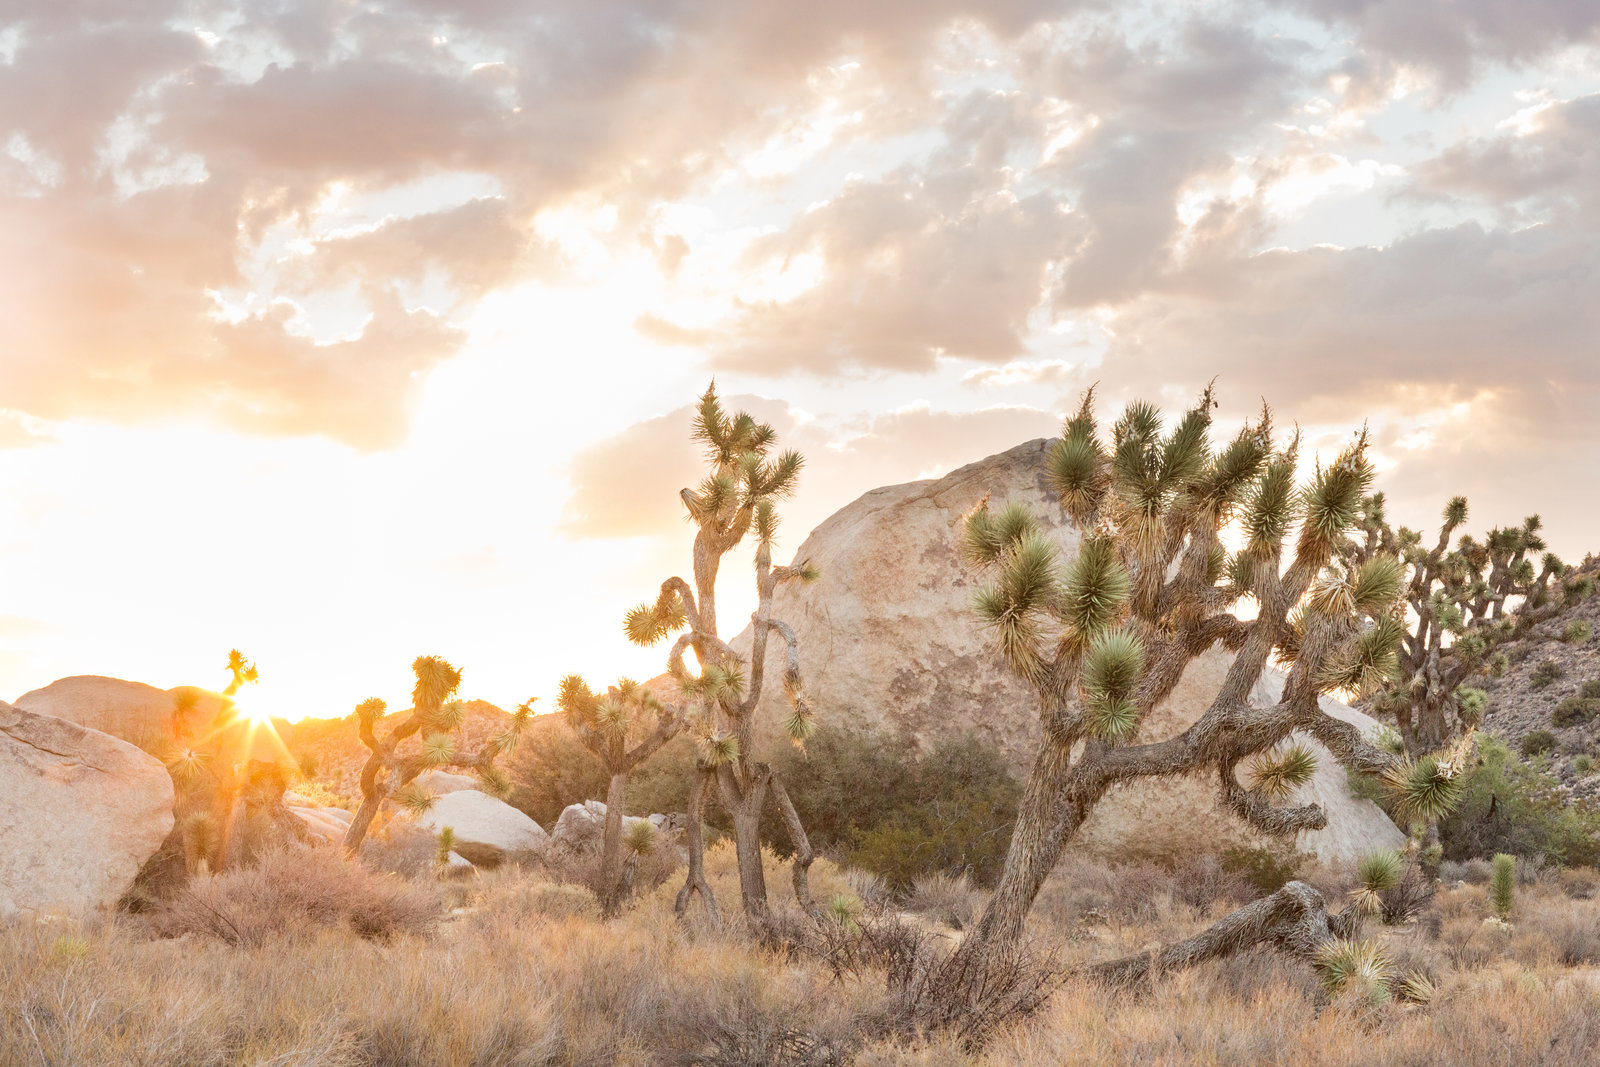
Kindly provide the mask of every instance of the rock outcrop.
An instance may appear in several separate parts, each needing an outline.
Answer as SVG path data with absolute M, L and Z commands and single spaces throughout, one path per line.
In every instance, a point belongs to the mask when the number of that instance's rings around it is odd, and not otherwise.
M 120 738 L 58 718 L 32 713 L 0 701 L 0 918 L 17 914 L 79 914 L 112 907 L 131 885 L 143 865 L 159 848 L 173 827 L 174 788 L 162 763 Z
M 416 825 L 434 833 L 447 826 L 453 829 L 456 852 L 476 866 L 494 867 L 508 861 L 543 855 L 550 842 L 550 837 L 539 824 L 515 808 L 477 790 L 459 790 L 438 796 L 429 810 L 416 818 Z
M 142 683 L 101 676 L 74 676 L 61 679 L 17 697 L 15 708 L 35 714 L 54 717 L 112 735 L 149 751 L 155 749 L 169 733 L 175 702 L 171 693 Z
M 602 847 L 607 807 L 603 801 L 591 800 L 566 806 L 551 833 L 553 843 L 572 852 L 591 852 L 598 854 Z M 666 821 L 664 816 L 637 817 L 624 815 L 623 820 L 624 841 L 638 824 L 648 824 L 659 831 Z
M 415 779 L 416 783 L 436 796 L 466 790 L 481 791 L 482 782 L 472 776 L 447 772 L 435 769 L 423 772 Z
M 949 737 L 978 736 L 999 746 L 1020 776 L 1026 776 L 1039 736 L 1037 697 L 1004 667 L 970 603 L 981 581 L 959 558 L 963 516 L 986 497 L 995 510 L 1017 501 L 1029 509 L 1065 557 L 1076 552 L 1079 534 L 1064 518 L 1042 474 L 1046 440 L 1035 440 L 962 468 L 943 478 L 872 490 L 824 521 L 793 554 L 821 570 L 817 583 L 780 586 L 773 608 L 798 634 L 803 679 L 821 724 L 890 729 L 923 749 Z M 1217 804 L 1217 789 L 1209 779 L 1162 779 L 1120 786 L 1106 796 L 1080 835 L 1078 847 L 1128 857 L 1260 841 Z M 1343 769 L 1327 756 L 1303 795 L 1320 799 L 1329 810 L 1329 829 L 1304 836 L 1299 846 L 1331 862 L 1398 840 L 1398 831 L 1375 805 L 1349 795 Z M 1169 736 L 1199 718 L 1217 690 L 1229 659 L 1220 649 L 1192 662 L 1177 690 L 1145 723 L 1144 736 Z M 764 688 L 760 718 L 768 738 L 783 718 L 781 687 L 773 682 Z M 769 642 L 768 679 L 782 677 L 784 653 L 780 642 Z M 1372 720 L 1330 700 L 1341 716 L 1375 726 Z M 731 643 L 743 653 L 751 648 L 748 628 Z
M 353 815 L 342 809 L 331 807 L 319 807 L 288 803 L 287 810 L 305 824 L 306 830 L 314 841 L 321 844 L 342 845 Z

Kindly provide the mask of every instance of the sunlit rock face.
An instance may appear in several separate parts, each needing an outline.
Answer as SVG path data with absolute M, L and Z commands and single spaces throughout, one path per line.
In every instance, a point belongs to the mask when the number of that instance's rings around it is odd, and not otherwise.
M 822 575 L 814 584 L 789 583 L 776 593 L 773 612 L 796 630 L 803 681 L 821 722 L 849 727 L 886 727 L 923 750 L 944 738 L 977 735 L 1003 750 L 1019 777 L 1026 777 L 1040 734 L 1037 696 L 1003 666 L 970 601 L 982 581 L 960 558 L 963 517 L 986 497 L 994 510 L 1016 501 L 1028 507 L 1065 558 L 1075 554 L 1080 536 L 1063 515 L 1042 474 L 1049 442 L 1041 438 L 959 469 L 943 478 L 871 490 L 823 522 L 792 555 L 817 565 Z M 1203 849 L 1265 843 L 1217 804 L 1218 788 L 1211 777 L 1141 781 L 1108 792 L 1073 847 L 1120 857 L 1166 858 Z M 1297 845 L 1330 863 L 1348 859 L 1372 848 L 1399 844 L 1404 838 L 1377 806 L 1349 794 L 1344 770 L 1319 746 L 1319 771 L 1300 796 L 1323 804 L 1331 822 L 1326 830 L 1303 835 Z M 1146 718 L 1140 740 L 1171 736 L 1199 718 L 1214 697 L 1231 657 L 1218 648 L 1192 661 L 1175 692 Z M 770 642 L 760 714 L 766 745 L 783 743 L 772 732 L 782 720 L 784 649 L 777 640 Z M 1334 701 L 1324 701 L 1330 712 L 1369 728 L 1375 721 Z M 1282 676 L 1262 678 L 1254 698 L 1269 701 Z M 731 643 L 746 654 L 751 643 L 748 628 Z
M 34 714 L 0 702 L 0 918 L 19 914 L 76 915 L 111 908 L 130 887 L 143 864 L 156 852 L 173 827 L 174 789 L 164 765 L 146 753 L 117 737 L 57 718 Z
M 180 694 L 188 694 L 185 726 L 188 733 L 198 736 L 209 735 L 223 711 L 226 699 L 219 694 L 189 686 L 165 691 L 140 682 L 93 675 L 63 678 L 18 697 L 13 706 L 33 713 L 52 716 L 107 733 L 151 752 L 161 753 L 173 739 L 173 716 Z
M 438 796 L 428 810 L 416 819 L 417 825 L 435 834 L 449 826 L 453 831 L 455 851 L 477 867 L 493 867 L 511 860 L 542 855 L 549 846 L 550 837 L 539 824 L 522 812 L 495 798 L 478 791 L 462 789 Z

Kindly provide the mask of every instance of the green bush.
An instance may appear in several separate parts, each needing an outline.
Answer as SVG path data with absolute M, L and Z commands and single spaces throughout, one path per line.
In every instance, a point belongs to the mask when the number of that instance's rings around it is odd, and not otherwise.
M 1454 812 L 1439 822 L 1439 833 L 1446 860 L 1459 861 L 1488 857 L 1500 852 L 1526 856 L 1540 855 L 1569 866 L 1592 865 L 1600 858 L 1600 815 L 1586 801 L 1571 799 L 1554 776 L 1519 759 L 1505 744 L 1491 737 L 1480 737 L 1478 763 L 1465 775 L 1461 802 Z
M 1545 659 L 1535 666 L 1530 674 L 1530 683 L 1533 689 L 1543 689 L 1561 677 L 1564 673 L 1564 668 L 1552 659 Z
M 1520 751 L 1525 756 L 1536 756 L 1549 752 L 1555 747 L 1557 739 L 1549 730 L 1536 730 L 1530 732 L 1523 737 L 1520 743 Z
M 1573 620 L 1564 628 L 1562 640 L 1568 643 L 1580 643 L 1588 641 L 1592 634 L 1592 626 L 1587 620 Z
M 908 890 L 917 878 L 939 872 L 967 875 L 975 885 L 992 886 L 1003 865 L 1022 790 L 997 746 L 978 738 L 945 741 L 919 757 L 908 742 L 885 731 L 822 726 L 807 740 L 805 753 L 786 745 L 771 754 L 770 761 L 781 776 L 813 849 L 874 873 L 899 892 Z M 629 811 L 684 811 L 695 754 L 692 743 L 681 737 L 666 745 L 628 784 Z M 763 813 L 761 840 L 786 859 L 793 851 L 778 805 L 769 801 Z M 731 825 L 719 803 L 711 802 L 703 817 L 711 831 L 729 832 Z
M 1552 723 L 1559 728 L 1568 728 L 1587 722 L 1600 712 L 1600 699 L 1573 696 L 1564 699 L 1558 704 L 1552 716 Z
M 1586 776 L 1592 772 L 1594 765 L 1592 757 L 1586 754 L 1577 756 L 1573 761 L 1572 769 L 1577 776 Z
M 1260 895 L 1274 893 L 1288 882 L 1296 878 L 1309 856 L 1286 845 L 1274 847 L 1255 847 L 1241 846 L 1226 849 L 1220 857 L 1223 870 L 1243 876 Z
M 909 743 L 881 730 L 860 731 L 822 727 L 807 742 L 806 754 L 786 748 L 771 761 L 781 774 L 814 849 L 874 873 L 897 891 L 907 891 L 917 878 L 938 872 L 965 873 L 975 885 L 992 885 L 1002 868 L 1021 791 L 997 745 L 977 738 L 948 739 L 921 756 L 913 755 Z M 787 833 L 774 804 L 763 815 L 763 838 L 782 856 L 791 852 Z
M 1580 694 L 1584 699 L 1600 699 L 1600 679 L 1592 679 L 1583 683 Z
M 536 717 L 524 731 L 506 767 L 513 786 L 508 801 L 547 829 L 551 829 L 566 805 L 606 796 L 607 778 L 599 762 L 580 742 L 560 716 L 550 715 Z

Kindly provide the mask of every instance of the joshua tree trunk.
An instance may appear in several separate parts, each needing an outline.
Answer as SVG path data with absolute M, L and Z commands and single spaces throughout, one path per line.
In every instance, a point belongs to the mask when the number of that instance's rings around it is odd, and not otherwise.
M 1359 926 L 1360 913 L 1353 910 L 1330 915 L 1322 894 L 1306 884 L 1292 881 L 1271 895 L 1236 910 L 1205 931 L 1152 953 L 1143 953 L 1093 965 L 1086 969 L 1084 975 L 1105 984 L 1129 985 L 1165 972 L 1185 969 L 1211 959 L 1231 955 L 1264 944 L 1305 963 L 1314 962 L 1319 949 L 1331 939 L 1351 936 Z
M 716 771 L 703 767 L 697 769 L 691 780 L 691 788 L 687 808 L 686 845 L 688 853 L 688 870 L 684 885 L 680 890 L 675 901 L 675 913 L 680 919 L 685 915 L 690 901 L 695 894 L 699 894 L 705 907 L 714 920 L 721 920 L 714 894 L 704 874 L 703 809 L 708 780 L 714 778 Z
M 608 919 L 615 916 L 620 906 L 623 893 L 622 879 L 623 853 L 622 833 L 626 786 L 628 778 L 627 773 L 615 773 L 610 778 L 607 794 L 603 842 L 600 870 L 600 898 L 602 917 Z

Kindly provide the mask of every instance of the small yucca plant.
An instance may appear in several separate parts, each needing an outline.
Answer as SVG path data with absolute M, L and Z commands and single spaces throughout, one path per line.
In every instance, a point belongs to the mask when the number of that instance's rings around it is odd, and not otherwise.
M 1346 938 L 1335 938 L 1325 943 L 1317 953 L 1316 963 L 1324 988 L 1335 994 L 1354 989 L 1374 999 L 1385 999 L 1388 994 L 1388 985 L 1394 973 L 1394 962 L 1381 947 L 1373 942 Z
M 1516 857 L 1501 852 L 1493 858 L 1490 885 L 1490 899 L 1497 917 L 1504 921 L 1509 920 L 1515 904 L 1516 876 Z
M 1379 850 L 1363 855 L 1358 864 L 1359 885 L 1351 893 L 1354 905 L 1371 914 L 1376 914 L 1382 907 L 1381 893 L 1394 888 L 1400 884 L 1403 868 L 1403 860 L 1400 854 L 1393 850 Z
M 440 829 L 436 836 L 436 848 L 435 863 L 438 868 L 443 869 L 448 867 L 451 855 L 455 848 L 456 840 L 453 827 L 445 826 Z
M 628 831 L 624 842 L 627 850 L 635 856 L 644 856 L 652 850 L 656 841 L 657 833 L 655 826 L 649 822 L 641 820 L 632 824 Z

